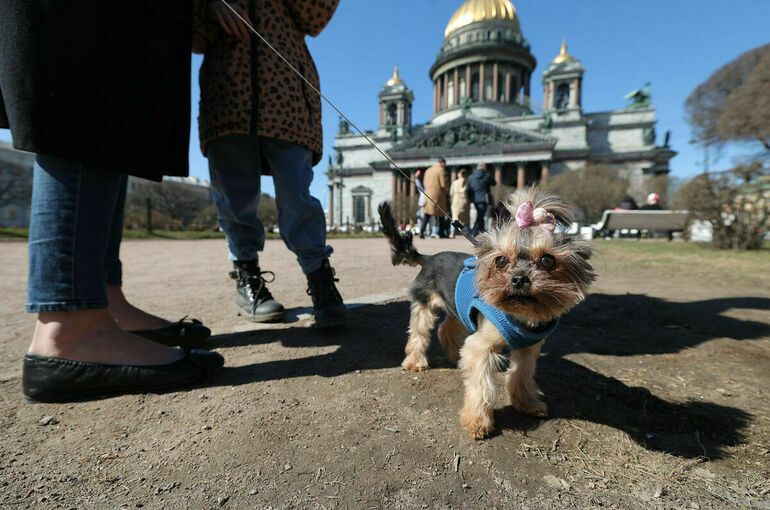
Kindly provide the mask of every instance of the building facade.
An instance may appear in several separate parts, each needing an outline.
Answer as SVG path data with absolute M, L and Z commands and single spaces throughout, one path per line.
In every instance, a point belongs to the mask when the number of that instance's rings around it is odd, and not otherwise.
M 495 172 L 495 199 L 522 187 L 546 181 L 549 177 L 594 163 L 617 168 L 630 184 L 630 193 L 639 200 L 646 196 L 649 179 L 669 172 L 669 160 L 675 155 L 666 142 L 658 145 L 655 132 L 656 120 L 648 85 L 627 95 L 630 105 L 614 111 L 590 113 L 583 111 L 583 77 L 587 69 L 568 51 L 566 42 L 542 74 L 543 109 L 531 103 L 530 94 L 536 60 L 523 34 L 515 6 L 508 0 L 467 0 L 458 8 L 445 29 L 444 42 L 429 74 L 433 84 L 433 117 L 423 125 L 412 123 L 413 94 L 396 69 L 379 94 L 379 127 L 366 133 L 401 169 L 413 176 L 415 170 L 431 166 L 440 156 L 447 160 L 448 177 L 453 180 L 461 168 L 484 162 Z M 376 224 L 376 204 L 390 200 L 399 223 L 414 222 L 417 205 L 417 189 L 359 134 L 352 132 L 347 122 L 341 121 L 335 139 L 334 152 L 328 172 L 328 225 L 334 227 Z

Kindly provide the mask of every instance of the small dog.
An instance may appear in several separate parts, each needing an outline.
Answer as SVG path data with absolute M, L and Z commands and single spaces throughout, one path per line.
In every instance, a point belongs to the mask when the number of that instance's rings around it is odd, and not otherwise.
M 411 234 L 400 236 L 388 203 L 379 206 L 382 229 L 391 244 L 393 265 L 404 264 L 423 267 L 409 289 L 412 302 L 406 356 L 401 366 L 413 372 L 428 369 L 426 353 L 438 312 L 443 309 L 447 316 L 438 328 L 438 338 L 449 359 L 458 364 L 464 378 L 465 396 L 460 418 L 461 426 L 475 439 L 486 438 L 493 430 L 493 407 L 496 395 L 494 374 L 509 364 L 505 383 L 512 407 L 525 414 L 547 418 L 547 407 L 538 397 L 539 391 L 534 380 L 535 366 L 544 340 L 556 327 L 561 316 L 583 300 L 596 275 L 589 261 L 593 251 L 588 243 L 563 233 L 572 220 L 575 212 L 563 199 L 536 188 L 528 188 L 509 195 L 503 203 L 505 212 L 492 230 L 478 237 L 475 258 L 463 253 L 443 252 L 431 256 L 421 255 L 413 246 Z

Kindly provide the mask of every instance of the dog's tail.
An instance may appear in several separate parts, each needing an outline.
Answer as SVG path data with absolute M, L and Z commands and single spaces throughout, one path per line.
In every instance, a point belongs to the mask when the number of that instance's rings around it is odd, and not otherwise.
M 412 241 L 412 233 L 408 232 L 404 234 L 400 234 L 388 202 L 383 202 L 378 209 L 380 217 L 382 231 L 388 239 L 391 245 L 391 258 L 393 265 L 405 264 L 413 266 L 422 265 L 424 258 L 415 248 Z

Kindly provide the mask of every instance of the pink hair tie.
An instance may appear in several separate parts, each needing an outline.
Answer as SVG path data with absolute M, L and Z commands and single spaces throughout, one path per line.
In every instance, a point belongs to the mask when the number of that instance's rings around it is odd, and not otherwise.
M 543 208 L 534 208 L 532 202 L 528 201 L 519 206 L 515 216 L 517 224 L 519 228 L 526 228 L 530 226 L 539 226 L 549 231 L 553 231 L 555 227 L 555 219 L 554 215 Z

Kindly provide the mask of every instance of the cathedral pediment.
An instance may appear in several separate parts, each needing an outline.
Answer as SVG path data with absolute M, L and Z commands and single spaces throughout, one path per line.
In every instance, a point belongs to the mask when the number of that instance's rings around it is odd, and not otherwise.
M 436 127 L 425 128 L 415 136 L 393 147 L 388 151 L 390 156 L 396 158 L 405 158 L 460 154 L 480 154 L 516 151 L 551 149 L 556 145 L 556 139 L 550 136 L 535 132 L 512 127 L 466 115 Z

